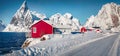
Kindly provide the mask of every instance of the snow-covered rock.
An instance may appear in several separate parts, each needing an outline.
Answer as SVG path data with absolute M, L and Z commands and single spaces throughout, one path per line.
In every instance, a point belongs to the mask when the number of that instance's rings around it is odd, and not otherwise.
M 42 19 L 43 21 L 43 19 L 47 18 L 45 14 L 41 14 L 36 12 L 37 11 L 31 11 L 32 16 L 32 20 L 38 20 Z
M 50 17 L 50 21 L 54 23 L 52 24 L 60 24 L 59 21 L 59 20 L 62 15 L 59 13 L 57 13 L 55 14 Z
M 20 8 L 20 10 L 19 8 L 13 17 L 12 22 L 11 20 L 10 24 L 14 24 L 16 26 L 24 26 L 22 27 L 27 26 L 28 27 L 32 22 L 32 16 L 30 12 L 30 11 L 27 6 L 27 2 L 25 0 L 24 2 Z
M 60 25 L 67 26 L 71 27 L 71 31 L 76 30 L 78 30 L 80 26 L 80 23 L 78 19 L 72 16 L 72 14 L 68 13 L 66 13 L 63 15 L 59 13 L 58 13 L 54 15 L 53 14 L 50 18 L 50 21 L 53 22 L 53 25 Z
M 81 26 L 79 20 L 77 18 L 73 18 L 72 20 L 73 28 L 79 29 Z
M 73 15 L 72 17 L 72 14 L 68 13 L 65 13 L 63 16 L 68 19 L 72 19 Z
M 85 27 L 89 28 L 90 26 L 90 28 L 94 26 L 94 21 L 95 19 L 93 14 L 89 19 L 88 17 L 88 20 L 86 22 Z
M 0 20 L 0 32 L 4 30 L 6 26 L 4 25 L 2 20 Z
M 84 26 L 91 27 L 97 26 L 98 28 L 98 26 L 102 28 L 100 29 L 106 29 L 111 30 L 112 28 L 116 28 L 117 30 L 115 31 L 120 31 L 119 28 L 120 30 L 119 26 L 120 28 L 120 5 L 116 5 L 118 4 L 111 2 L 113 3 L 108 3 L 104 5 L 103 6 L 96 16 L 91 16 L 86 23 L 87 24 Z
M 8 24 L 7 27 L 2 31 L 5 32 L 30 32 L 30 30 L 26 27 L 22 28 L 24 27 L 15 26 L 14 24 Z
M 27 2 L 25 0 L 22 5 L 17 11 L 13 17 L 10 23 L 6 28 L 4 31 L 11 31 L 9 32 L 13 31 L 22 32 L 20 31 L 26 32 L 29 28 L 29 27 L 32 23 L 32 16 L 30 12 L 30 11 L 27 6 Z M 19 30 L 20 28 L 21 30 Z M 13 29 L 14 28 L 16 29 Z M 23 29 L 21 29 L 21 28 L 22 28 Z M 18 30 L 17 31 L 17 29 L 18 29 Z

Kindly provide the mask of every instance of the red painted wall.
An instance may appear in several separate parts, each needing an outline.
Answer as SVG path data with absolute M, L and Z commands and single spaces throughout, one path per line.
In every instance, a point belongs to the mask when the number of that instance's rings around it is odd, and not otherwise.
M 38 22 L 32 26 L 32 37 L 35 38 L 39 38 L 46 34 L 52 34 L 53 32 L 53 27 L 49 24 L 45 22 L 42 20 Z M 36 33 L 33 33 L 33 28 L 36 27 Z
M 80 30 L 80 32 L 86 32 L 87 31 L 85 27 L 82 27 Z

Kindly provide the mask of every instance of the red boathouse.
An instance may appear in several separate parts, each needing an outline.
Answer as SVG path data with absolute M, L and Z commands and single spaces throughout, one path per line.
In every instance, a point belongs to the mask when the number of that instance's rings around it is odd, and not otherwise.
M 85 27 L 83 27 L 80 29 L 80 33 L 81 32 L 83 33 L 87 31 Z
M 31 26 L 31 34 L 32 38 L 39 38 L 46 34 L 53 34 L 53 29 L 52 25 L 49 24 L 43 20 L 41 20 Z

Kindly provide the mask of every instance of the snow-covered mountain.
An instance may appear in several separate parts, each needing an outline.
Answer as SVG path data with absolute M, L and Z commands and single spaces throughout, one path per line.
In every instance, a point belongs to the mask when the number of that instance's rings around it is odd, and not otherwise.
M 94 26 L 95 16 L 93 14 L 91 17 L 87 19 L 85 26 L 85 27 L 90 28 Z
M 4 31 L 6 32 L 10 31 L 8 32 L 26 32 L 30 31 L 29 28 L 31 27 L 29 27 L 33 22 L 34 20 L 38 20 L 42 19 L 47 18 L 46 15 L 42 14 L 40 14 L 34 11 L 30 11 L 27 5 L 27 3 L 25 0 L 21 6 L 14 15 L 10 23 L 9 25 L 8 23 L 8 25 L 5 29 Z
M 18 32 L 25 32 L 29 31 L 29 27 L 32 23 L 32 16 L 30 12 L 30 11 L 27 6 L 27 2 L 25 0 L 22 5 L 17 11 L 13 17 L 10 23 L 5 29 L 4 31 L 10 31 L 15 32 L 13 31 Z
M 2 20 L 0 20 L 0 32 L 4 30 L 6 26 L 3 24 Z
M 102 28 L 100 29 L 106 29 L 114 31 L 120 31 L 119 28 L 120 30 L 120 5 L 116 5 L 118 4 L 111 2 L 113 3 L 108 3 L 102 6 L 101 10 L 100 10 L 96 16 L 91 16 L 88 20 L 85 25 L 87 27 L 91 27 L 98 26 Z
M 80 25 L 80 23 L 78 19 L 74 17 L 69 13 L 66 13 L 63 15 L 59 13 L 55 14 L 50 17 L 50 21 L 54 24 L 52 25 L 61 25 L 68 26 L 72 27 L 73 31 L 75 29 L 79 29 Z
M 11 24 L 7 24 L 9 25 L 4 29 L 5 32 L 9 32 L 7 31 L 12 32 L 29 32 L 30 31 L 30 27 L 34 22 L 36 20 L 42 20 L 40 19 L 44 20 L 48 20 L 48 19 L 45 14 L 41 14 L 36 12 L 37 11 L 30 11 L 27 5 L 27 3 L 28 2 L 24 1 L 20 8 L 19 8 L 13 17 L 10 23 Z M 53 25 L 57 25 L 55 24 L 60 25 L 68 26 L 72 27 L 72 31 L 73 30 L 79 29 L 80 25 L 79 21 L 69 13 L 64 13 L 66 14 L 62 15 L 59 13 L 56 14 L 50 17 L 49 21 L 52 22 Z
M 38 20 L 42 19 L 42 20 L 47 18 L 48 17 L 44 14 L 37 13 L 36 11 L 31 11 L 32 18 L 33 22 L 34 20 Z
M 14 24 L 16 26 L 20 26 L 24 27 L 27 26 L 28 27 L 32 22 L 32 16 L 29 9 L 28 9 L 26 1 L 24 1 L 24 2 L 18 11 L 17 11 L 13 17 L 12 22 L 11 20 L 10 24 Z

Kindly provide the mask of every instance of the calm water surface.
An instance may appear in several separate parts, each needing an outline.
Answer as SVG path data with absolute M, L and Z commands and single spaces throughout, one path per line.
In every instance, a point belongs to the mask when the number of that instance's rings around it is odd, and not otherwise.
M 25 32 L 0 32 L 0 54 L 2 54 L 11 53 L 11 52 L 16 50 L 20 50 L 22 45 L 26 39 L 25 34 Z

